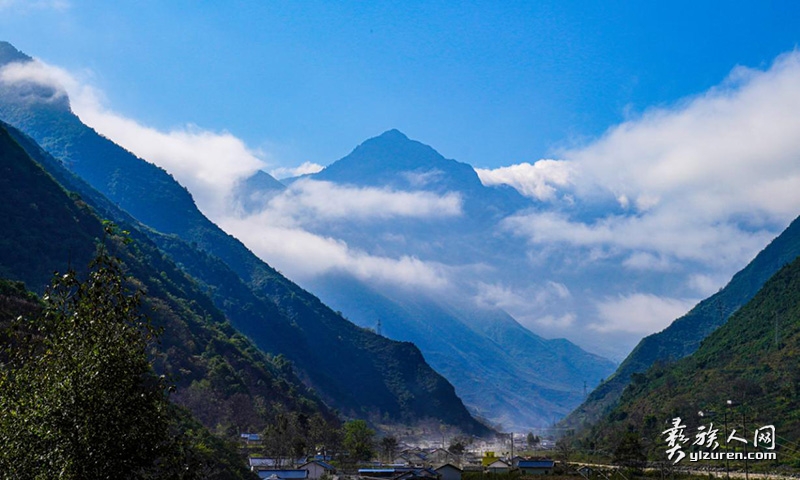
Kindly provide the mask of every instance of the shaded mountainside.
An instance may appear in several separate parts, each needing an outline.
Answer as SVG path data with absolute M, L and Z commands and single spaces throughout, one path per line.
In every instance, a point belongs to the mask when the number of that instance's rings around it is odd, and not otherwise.
M 40 293 L 55 271 L 65 271 L 71 266 L 81 271 L 102 242 L 122 260 L 131 285 L 146 291 L 142 308 L 155 324 L 164 328 L 164 333 L 152 354 L 157 371 L 166 374 L 176 385 L 178 392 L 172 398 L 176 404 L 187 406 L 206 427 L 201 427 L 186 411 L 176 408 L 172 413 L 177 425 L 190 436 L 207 458 L 196 460 L 209 463 L 209 468 L 225 470 L 226 474 L 214 478 L 243 478 L 249 475 L 237 453 L 222 440 L 210 436 L 206 426 L 230 438 L 240 429 L 260 430 L 270 421 L 276 407 L 297 410 L 309 415 L 320 414 L 335 422 L 334 416 L 294 375 L 284 362 L 266 357 L 227 323 L 224 317 L 184 274 L 169 261 L 144 237 L 138 237 L 131 246 L 113 236 L 104 235 L 104 226 L 88 205 L 73 194 L 69 194 L 31 158 L 0 124 L 0 163 L 5 201 L 0 203 L 1 232 L 0 265 L 4 276 L 13 280 L 0 282 L 0 322 L 18 315 L 35 315 L 39 307 L 36 298 L 27 292 L 21 280 Z
M 196 208 L 190 194 L 163 170 L 136 157 L 84 125 L 69 109 L 68 101 L 39 95 L 23 85 L 5 86 L 0 93 L 0 117 L 26 133 L 73 172 L 111 201 L 111 205 L 98 199 L 97 208 L 116 220 L 135 218 L 146 226 L 132 226 L 157 245 L 185 272 L 192 276 L 237 329 L 252 339 L 261 350 L 290 359 L 306 384 L 310 386 L 328 403 L 346 415 L 361 416 L 371 415 L 396 421 L 412 422 L 431 418 L 476 434 L 487 434 L 487 429 L 471 417 L 450 384 L 427 365 L 416 347 L 412 344 L 391 341 L 351 324 L 252 254 L 243 244 L 214 225 Z M 97 199 L 97 193 L 85 193 L 82 187 L 77 190 L 87 199 Z
M 211 426 L 239 423 L 225 417 L 229 413 L 231 397 L 240 394 L 251 412 L 256 410 L 256 404 L 274 401 L 309 413 L 320 412 L 329 418 L 334 416 L 290 371 L 285 371 L 284 362 L 271 359 L 256 349 L 254 345 L 234 330 L 208 296 L 149 240 L 134 230 L 130 233 L 133 244 L 127 245 L 118 238 L 106 236 L 101 221 L 87 204 L 76 195 L 70 195 L 22 149 L 0 124 L 0 168 L 4 173 L 3 180 L 8 182 L 3 191 L 6 198 L 27 198 L 37 200 L 24 205 L 13 202 L 0 202 L 0 217 L 8 220 L 0 226 L 4 243 L 0 253 L 0 266 L 6 278 L 23 282 L 34 291 L 42 292 L 55 271 L 65 271 L 71 266 L 77 269 L 87 265 L 101 243 L 106 243 L 121 260 L 134 285 L 145 289 L 144 309 L 156 324 L 164 327 L 166 332 L 161 340 L 156 362 L 163 372 L 173 376 L 178 387 L 184 390 L 178 397 L 194 392 L 218 400 L 220 412 L 205 419 Z M 254 416 L 251 428 L 260 429 L 269 418 Z M 46 259 L 50 266 L 41 266 Z M 68 250 L 63 245 L 75 246 Z
M 382 333 L 392 338 L 414 342 L 436 370 L 442 373 L 453 383 L 462 399 L 478 415 L 506 428 L 526 429 L 551 423 L 555 416 L 565 415 L 584 398 L 582 387 L 585 380 L 592 387 L 613 369 L 613 364 L 607 360 L 583 351 L 566 340 L 547 340 L 535 335 L 502 311 L 458 308 L 434 300 L 418 293 L 392 297 L 351 278 L 339 275 L 311 283 L 313 289 L 334 307 L 348 313 L 350 319 L 365 327 L 375 327 L 379 318 Z
M 743 269 L 734 275 L 730 282 L 721 290 L 696 306 L 689 312 L 662 331 L 644 338 L 619 367 L 615 374 L 591 393 L 586 401 L 563 421 L 561 425 L 575 429 L 585 428 L 596 422 L 616 404 L 633 375 L 644 372 L 658 362 L 669 363 L 692 354 L 706 337 L 726 322 L 729 317 L 752 298 L 770 277 L 782 267 L 791 262 L 800 255 L 800 217 L 794 221 Z
M 733 428 L 752 440 L 753 430 L 764 425 L 775 425 L 779 448 L 778 458 L 782 464 L 800 464 L 795 442 L 800 432 L 800 258 L 774 275 L 753 298 L 722 326 L 708 336 L 694 353 L 672 364 L 657 364 L 643 374 L 635 374 L 620 399 L 619 404 L 584 436 L 599 445 L 609 445 L 624 432 L 632 430 L 644 438 L 656 440 L 664 429 L 664 422 L 679 416 L 693 433 L 699 423 L 698 410 L 715 411 L 717 416 L 710 419 L 716 427 L 722 427 L 726 418 L 728 433 Z M 726 407 L 728 399 L 734 402 L 733 407 Z M 747 426 L 742 425 L 743 415 Z

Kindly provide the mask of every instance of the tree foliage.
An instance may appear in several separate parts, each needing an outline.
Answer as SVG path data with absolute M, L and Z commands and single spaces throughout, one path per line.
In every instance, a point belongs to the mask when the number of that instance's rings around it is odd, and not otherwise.
M 613 452 L 613 457 L 612 462 L 616 465 L 627 467 L 631 469 L 640 469 L 644 467 L 647 459 L 640 439 L 640 435 L 636 432 L 631 431 L 624 434 L 621 439 L 617 442 Z
M 139 312 L 140 292 L 129 292 L 119 264 L 102 252 L 92 263 L 87 278 L 81 280 L 73 270 L 56 276 L 44 295 L 42 313 L 34 318 L 17 318 L 4 334 L 0 354 L 0 473 L 3 478 L 35 478 L 54 477 L 69 479 L 106 478 L 125 476 L 139 477 L 166 473 L 165 459 L 173 457 L 175 443 L 169 428 L 167 389 L 164 380 L 154 375 L 147 354 L 148 346 L 158 332 Z
M 352 420 L 345 423 L 343 427 L 344 433 L 344 447 L 349 453 L 350 458 L 356 461 L 366 461 L 371 459 L 374 455 L 374 439 L 375 431 L 369 428 L 366 421 L 362 420 Z

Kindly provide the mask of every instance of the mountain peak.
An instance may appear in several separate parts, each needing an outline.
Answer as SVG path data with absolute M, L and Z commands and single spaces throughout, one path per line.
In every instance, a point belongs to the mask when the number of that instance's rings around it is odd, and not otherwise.
M 370 186 L 403 190 L 426 190 L 442 194 L 448 192 L 459 192 L 464 196 L 466 204 L 470 204 L 470 197 L 476 200 L 477 204 L 484 205 L 489 195 L 495 198 L 496 204 L 489 208 L 476 207 L 491 216 L 498 212 L 507 212 L 530 205 L 530 202 L 515 191 L 511 193 L 483 186 L 472 166 L 443 156 L 433 148 L 416 140 L 410 139 L 397 129 L 391 129 L 360 144 L 348 155 L 315 174 L 308 176 L 313 179 L 360 186 Z M 497 205 L 505 205 L 498 209 Z
M 397 129 L 391 129 L 386 131 L 377 137 L 374 138 L 379 139 L 398 140 L 409 140 L 409 138 L 403 133 Z
M 322 171 L 314 175 L 315 178 L 330 180 L 341 180 L 345 178 L 338 178 L 343 175 L 353 181 L 376 181 L 380 183 L 386 180 L 387 175 L 394 175 L 402 172 L 437 169 L 448 170 L 455 161 L 447 160 L 431 147 L 415 140 L 410 139 L 397 129 L 391 129 L 358 145 L 349 155 L 335 162 Z
M 10 43 L 6 41 L 0 41 L 0 66 L 10 63 L 20 61 L 30 61 L 33 59 L 20 51 Z

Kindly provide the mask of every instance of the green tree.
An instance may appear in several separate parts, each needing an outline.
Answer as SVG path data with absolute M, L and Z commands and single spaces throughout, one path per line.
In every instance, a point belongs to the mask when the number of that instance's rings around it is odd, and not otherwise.
M 295 412 L 287 412 L 282 405 L 275 405 L 276 413 L 272 422 L 268 424 L 263 433 L 263 445 L 267 454 L 277 460 L 280 466 L 288 465 L 293 457 L 298 458 L 306 454 L 307 441 L 303 433 L 308 429 L 301 427 L 301 417 Z
M 309 419 L 308 436 L 310 447 L 314 450 L 310 453 L 321 453 L 326 456 L 331 452 L 339 448 L 341 441 L 341 433 L 339 428 L 335 427 L 332 423 L 328 421 L 318 412 Z
M 345 423 L 343 427 L 344 431 L 344 447 L 349 453 L 350 458 L 356 461 L 366 461 L 371 459 L 374 455 L 374 444 L 373 440 L 375 433 L 367 424 L 365 420 L 352 420 Z
M 526 442 L 529 449 L 533 449 L 540 444 L 541 440 L 538 436 L 534 435 L 532 432 L 528 432 L 527 436 L 526 437 Z
M 164 474 L 168 463 L 176 462 L 175 441 L 170 432 L 167 391 L 163 378 L 156 377 L 147 356 L 148 346 L 158 332 L 140 312 L 140 292 L 129 292 L 119 263 L 103 252 L 91 264 L 87 278 L 81 281 L 73 270 L 56 276 L 42 299 L 42 313 L 34 318 L 17 318 L 0 338 L 4 341 L 0 346 L 0 478 L 28 478 L 101 479 L 122 476 L 139 477 Z

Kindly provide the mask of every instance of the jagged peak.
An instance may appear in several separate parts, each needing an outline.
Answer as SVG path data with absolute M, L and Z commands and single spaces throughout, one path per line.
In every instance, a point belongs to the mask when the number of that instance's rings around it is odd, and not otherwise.
M 397 129 L 391 129 L 386 131 L 377 137 L 374 138 L 396 139 L 409 140 L 409 138 L 403 133 Z
M 6 41 L 0 41 L 0 65 L 4 65 L 10 63 L 20 61 L 30 61 L 34 59 L 19 50 L 13 45 Z

